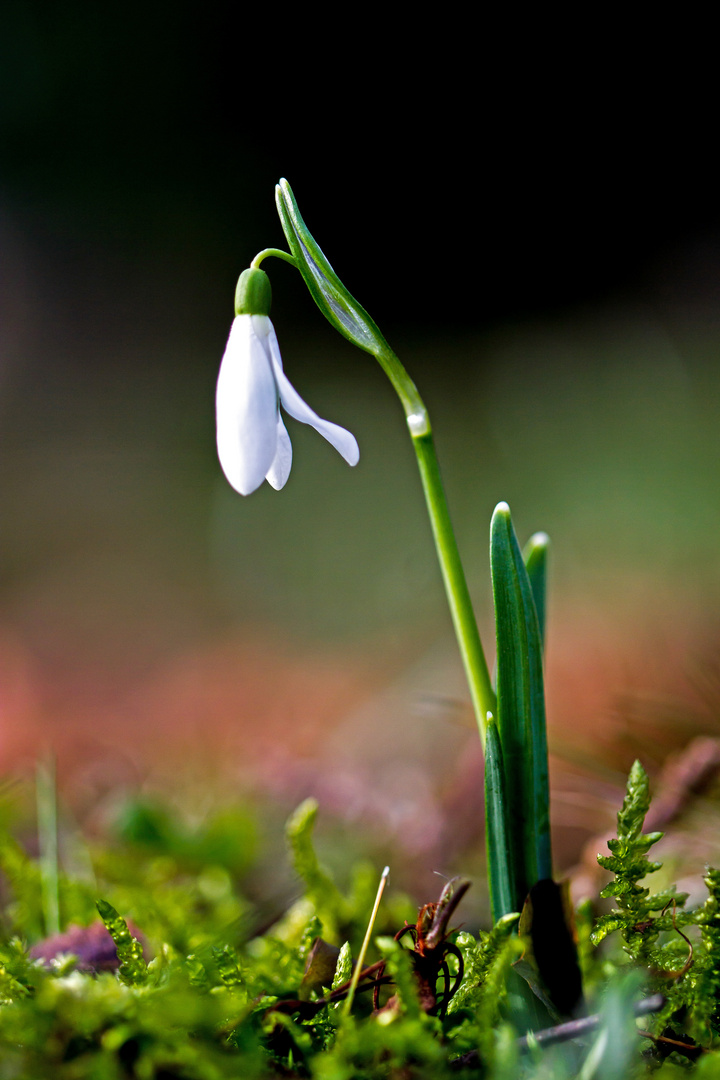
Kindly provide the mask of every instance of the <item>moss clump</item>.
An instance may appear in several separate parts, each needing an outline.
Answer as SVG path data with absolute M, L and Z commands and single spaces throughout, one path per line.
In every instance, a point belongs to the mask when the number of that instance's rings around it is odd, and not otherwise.
M 586 911 L 581 919 L 583 965 L 591 992 L 585 1015 L 556 1031 L 522 1031 L 518 1004 L 531 982 L 527 948 L 512 914 L 478 937 L 449 925 L 468 882 L 449 885 L 407 922 L 394 898 L 382 906 L 377 936 L 349 1016 L 342 1007 L 371 904 L 367 871 L 359 870 L 349 895 L 342 892 L 319 862 L 312 839 L 317 807 L 306 802 L 289 820 L 286 839 L 304 893 L 275 923 L 260 934 L 253 929 L 253 908 L 241 885 L 253 872 L 247 858 L 241 868 L 227 847 L 186 833 L 155 807 L 151 830 L 147 811 L 110 847 L 95 852 L 94 868 L 107 899 L 96 901 L 102 922 L 91 922 L 96 884 L 56 875 L 63 934 L 45 939 L 42 887 L 37 865 L 8 834 L 0 838 L 0 856 L 6 899 L 0 942 L 0 1078 L 91 1080 L 223 1080 L 310 1077 L 325 1080 L 408 1080 L 481 1075 L 489 1080 L 588 1080 L 592 1077 L 641 1078 L 650 1070 L 669 1078 L 694 1068 L 700 1080 L 720 1070 L 720 872 L 707 871 L 708 900 L 696 911 L 685 910 L 685 897 L 672 890 L 654 894 L 641 882 L 660 867 L 647 856 L 661 835 L 641 832 L 650 799 L 646 774 L 635 764 L 608 856 L 599 859 L 614 877 L 601 895 L 615 898 L 615 909 L 590 922 Z

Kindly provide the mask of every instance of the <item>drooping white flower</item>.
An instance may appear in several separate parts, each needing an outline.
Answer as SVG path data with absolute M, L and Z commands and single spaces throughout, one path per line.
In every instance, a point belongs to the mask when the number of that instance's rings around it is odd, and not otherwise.
M 359 449 L 355 437 L 346 429 L 320 418 L 302 399 L 285 375 L 275 332 L 270 317 L 260 314 L 238 314 L 233 323 L 219 372 L 216 397 L 218 454 L 223 471 L 233 488 L 243 495 L 248 495 L 258 488 L 265 479 L 278 491 L 288 480 L 292 462 L 292 445 L 280 414 L 279 405 L 294 419 L 312 426 L 333 445 L 351 466 L 359 461 Z

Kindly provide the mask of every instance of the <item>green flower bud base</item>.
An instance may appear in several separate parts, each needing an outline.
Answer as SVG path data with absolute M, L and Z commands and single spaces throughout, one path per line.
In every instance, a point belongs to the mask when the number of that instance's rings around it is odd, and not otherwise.
M 251 267 L 243 271 L 238 280 L 235 296 L 235 315 L 260 315 L 269 316 L 271 307 L 272 293 L 270 281 L 267 274 L 262 270 Z

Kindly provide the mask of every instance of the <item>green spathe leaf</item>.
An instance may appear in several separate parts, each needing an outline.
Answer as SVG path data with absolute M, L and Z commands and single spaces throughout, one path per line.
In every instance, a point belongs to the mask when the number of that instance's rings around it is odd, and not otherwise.
M 530 887 L 539 880 L 552 877 L 549 812 L 549 789 L 541 637 L 531 585 L 515 534 L 508 505 L 502 502 L 496 507 L 491 524 L 491 567 L 496 620 L 498 727 L 505 772 L 509 844 L 514 866 L 516 895 L 513 909 L 521 908 Z
M 368 314 L 343 285 L 322 251 L 306 227 L 289 184 L 286 179 L 281 179 L 276 188 L 276 203 L 285 235 L 293 256 L 311 294 L 325 316 L 340 333 L 358 347 L 374 355 L 391 351 L 380 330 Z

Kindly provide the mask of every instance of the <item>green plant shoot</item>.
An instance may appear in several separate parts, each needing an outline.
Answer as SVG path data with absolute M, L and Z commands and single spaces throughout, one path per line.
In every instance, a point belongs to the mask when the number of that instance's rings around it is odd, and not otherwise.
M 268 247 L 259 253 L 237 283 L 236 316 L 221 367 L 217 390 L 218 452 L 229 482 L 242 494 L 249 494 L 265 480 L 279 490 L 288 479 L 292 457 L 290 440 L 279 412 L 279 405 L 291 416 L 314 427 L 353 466 L 359 458 L 359 447 L 350 432 L 316 415 L 287 381 L 269 315 L 271 299 L 269 280 L 259 264 L 273 254 L 297 268 L 314 300 L 332 326 L 355 346 L 375 356 L 401 401 L 417 461 L 442 577 L 486 760 L 486 827 L 490 889 L 495 919 L 521 909 L 529 888 L 552 873 L 549 822 L 549 795 L 542 664 L 542 639 L 544 634 L 547 537 L 537 533 L 528 544 L 527 569 L 516 540 L 506 503 L 497 506 L 491 532 L 491 562 L 496 619 L 498 694 L 492 684 L 450 516 L 427 409 L 413 381 L 372 318 L 345 287 L 304 222 L 289 184 L 282 179 L 276 188 L 277 207 L 290 252 Z

